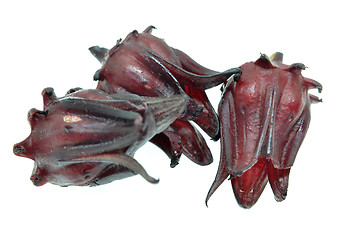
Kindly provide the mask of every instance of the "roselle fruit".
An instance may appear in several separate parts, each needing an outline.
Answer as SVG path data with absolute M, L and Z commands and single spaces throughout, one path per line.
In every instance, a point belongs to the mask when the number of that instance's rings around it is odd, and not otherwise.
M 302 76 L 300 72 L 306 68 L 302 63 L 287 65 L 282 63 L 283 54 L 276 53 L 270 58 L 262 54 L 258 61 L 246 63 L 240 67 L 243 73 L 237 80 L 231 79 L 224 86 L 222 98 L 219 105 L 218 111 L 221 124 L 221 158 L 217 174 L 206 198 L 206 204 L 210 197 L 226 178 L 230 177 L 234 193 L 237 201 L 241 207 L 250 208 L 257 202 L 267 183 L 269 181 L 276 200 L 281 201 L 286 199 L 290 169 L 293 165 L 298 151 L 306 134 L 310 121 L 310 105 L 321 101 L 315 96 L 308 93 L 309 89 L 317 88 L 321 92 L 322 88 L 321 84 L 311 79 Z
M 81 186 L 91 186 L 105 184 L 115 180 L 139 174 L 152 183 L 158 183 L 156 179 L 148 175 L 144 168 L 133 158 L 134 153 L 146 142 L 154 136 L 164 130 L 181 115 L 186 106 L 186 100 L 184 96 L 180 95 L 165 97 L 141 97 L 137 95 L 125 93 L 121 94 L 108 94 L 98 90 L 90 90 L 72 89 L 63 97 L 57 98 L 52 88 L 47 88 L 42 91 L 44 106 L 44 110 L 30 109 L 28 117 L 31 128 L 31 134 L 23 141 L 14 145 L 14 153 L 19 156 L 26 157 L 34 160 L 34 168 L 31 179 L 35 185 L 40 186 L 48 182 L 62 186 L 76 185 Z
M 98 81 L 97 89 L 110 93 L 128 92 L 144 96 L 156 97 L 177 95 L 186 93 L 188 97 L 186 110 L 181 117 L 183 121 L 192 120 L 197 124 L 214 140 L 219 140 L 219 123 L 217 115 L 207 97 L 205 90 L 224 82 L 234 74 L 241 74 L 240 68 L 233 68 L 223 72 L 217 72 L 203 67 L 181 51 L 168 46 L 163 40 L 152 35 L 153 25 L 141 32 L 133 31 L 123 40 L 119 40 L 115 46 L 110 50 L 96 46 L 89 48 L 93 55 L 102 63 L 102 67 L 94 74 L 94 79 Z M 193 161 L 201 165 L 206 165 L 212 162 L 212 155 L 202 136 L 192 124 L 179 122 L 172 125 L 165 131 L 156 136 L 151 141 L 163 150 L 171 159 L 171 167 L 177 165 L 182 152 Z M 183 134 L 194 132 L 195 136 L 189 137 Z

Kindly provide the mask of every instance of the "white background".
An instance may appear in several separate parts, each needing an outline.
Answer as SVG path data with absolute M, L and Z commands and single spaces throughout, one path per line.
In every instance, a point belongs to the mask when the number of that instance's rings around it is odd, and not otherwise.
M 0 3 L 1 85 L 1 152 L 0 239 L 238 239 L 347 239 L 361 239 L 361 142 L 361 54 L 361 9 L 357 1 L 276 1 L 123 1 L 20 1 L 14 0 Z M 101 66 L 88 51 L 88 47 L 98 45 L 111 48 L 118 38 L 123 38 L 134 29 L 141 31 L 151 24 L 157 27 L 153 34 L 165 39 L 168 44 L 185 52 L 201 64 L 215 70 L 222 71 L 257 59 L 261 52 L 270 55 L 276 51 L 283 51 L 285 63 L 303 62 L 308 67 L 303 74 L 324 84 L 324 91 L 318 95 L 325 102 L 312 106 L 312 121 L 306 138 L 299 152 L 291 172 L 288 196 L 284 202 L 277 204 L 268 185 L 257 204 L 250 210 L 241 209 L 235 201 L 229 180 L 225 182 L 210 199 L 208 209 L 203 202 L 216 173 L 219 157 L 219 143 L 208 142 L 214 156 L 214 163 L 206 167 L 197 166 L 184 157 L 175 169 L 170 169 L 168 157 L 152 144 L 146 144 L 135 156 L 153 177 L 160 178 L 160 183 L 154 186 L 137 176 L 96 188 L 80 187 L 63 188 L 49 184 L 42 187 L 34 187 L 29 179 L 33 166 L 33 161 L 13 155 L 12 145 L 26 138 L 31 131 L 25 115 L 30 108 L 42 108 L 41 90 L 51 85 L 60 97 L 71 87 L 96 88 L 91 76 Z M 220 98 L 219 86 L 207 92 L 215 108 Z

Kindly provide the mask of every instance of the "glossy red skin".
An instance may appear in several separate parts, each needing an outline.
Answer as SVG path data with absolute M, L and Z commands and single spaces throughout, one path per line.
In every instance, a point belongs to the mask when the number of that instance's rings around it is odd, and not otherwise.
M 263 55 L 255 62 L 246 63 L 240 67 L 243 73 L 237 81 L 229 80 L 226 85 L 219 106 L 219 116 L 221 124 L 221 159 L 217 175 L 207 197 L 206 202 L 218 187 L 227 177 L 231 177 L 234 194 L 241 207 L 248 208 L 252 207 L 259 198 L 269 179 L 277 202 L 285 199 L 287 192 L 288 180 L 290 169 L 293 165 L 296 155 L 305 136 L 310 122 L 310 103 L 319 101 L 317 97 L 308 95 L 308 88 L 323 88 L 318 82 L 305 78 L 300 74 L 305 65 L 295 64 L 288 66 L 282 63 L 282 55 L 278 52 L 272 61 Z
M 200 160 L 194 163 L 204 166 L 210 164 L 213 160 L 210 150 L 205 140 L 202 135 L 193 124 L 187 121 L 176 120 L 169 126 L 177 130 L 180 136 L 182 144 L 182 153 L 191 160 L 198 159 Z
M 95 79 L 99 80 L 97 88 L 110 93 L 129 92 L 144 96 L 167 96 L 181 94 L 186 94 L 190 97 L 188 103 L 188 107 L 184 117 L 188 120 L 193 119 L 213 140 L 218 140 L 219 136 L 219 123 L 217 115 L 214 110 L 207 97 L 204 90 L 222 83 L 235 73 L 240 73 L 240 69 L 233 69 L 220 73 L 206 68 L 197 63 L 184 53 L 167 45 L 163 40 L 151 35 L 153 27 L 149 26 L 144 32 L 140 33 L 136 31 L 131 32 L 123 41 L 119 41 L 108 53 L 105 48 L 93 47 L 89 49 L 103 65 L 101 69 L 95 74 Z M 162 149 L 171 159 L 171 166 L 175 166 L 181 155 L 182 148 L 174 144 L 181 139 L 181 144 L 188 146 L 200 146 L 205 144 L 202 149 L 208 149 L 205 141 L 200 134 L 191 138 L 184 136 L 179 137 L 175 134 L 164 133 L 157 136 L 151 141 Z M 201 151 L 197 154 L 185 154 L 193 161 L 201 165 L 206 165 L 212 162 L 211 154 L 209 150 L 205 156 Z M 177 126 L 172 125 L 173 130 L 181 134 L 187 130 L 182 131 L 176 127 L 182 127 L 179 123 Z M 188 147 L 183 147 L 184 151 L 189 151 Z
M 170 167 L 174 167 L 179 164 L 179 160 L 182 153 L 191 160 L 200 165 L 204 166 L 210 164 L 213 160 L 210 150 L 205 140 L 202 135 L 192 123 L 185 121 L 177 119 L 164 131 L 156 136 L 150 140 L 153 143 L 161 149 L 170 157 L 171 161 Z
M 88 185 L 93 186 L 108 183 L 114 180 L 125 178 L 140 173 L 147 181 L 154 183 L 158 181 L 150 177 L 138 162 L 132 158 L 136 150 L 156 134 L 162 131 L 179 116 L 186 106 L 184 97 L 156 98 L 142 98 L 136 95 L 124 94 L 110 95 L 98 90 L 71 90 L 65 97 L 57 98 L 51 88 L 43 90 L 44 107 L 42 111 L 34 109 L 30 110 L 28 117 L 32 132 L 28 138 L 14 146 L 14 153 L 19 156 L 30 158 L 34 160 L 34 168 L 31 179 L 35 185 L 41 186 L 48 182 L 63 186 L 75 185 L 80 186 Z

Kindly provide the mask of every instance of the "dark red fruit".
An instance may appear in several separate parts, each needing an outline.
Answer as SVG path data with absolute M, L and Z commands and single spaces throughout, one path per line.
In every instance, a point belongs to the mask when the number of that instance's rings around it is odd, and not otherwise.
M 146 142 L 169 126 L 174 120 L 178 118 L 185 109 L 186 101 L 183 96 L 173 96 L 161 98 L 141 97 L 131 94 L 107 94 L 99 90 L 70 90 L 66 96 L 60 98 L 56 97 L 52 88 L 43 89 L 44 109 L 40 110 L 33 109 L 29 111 L 28 117 L 31 128 L 31 133 L 28 138 L 14 146 L 14 153 L 19 156 L 30 158 L 35 161 L 33 173 L 31 179 L 35 185 L 40 186 L 48 182 L 62 186 L 77 185 L 98 185 L 103 184 L 137 174 L 141 175 L 150 182 L 154 183 L 158 181 L 148 175 L 141 165 L 133 157 L 134 153 Z
M 224 82 L 232 75 L 241 73 L 240 69 L 234 68 L 220 73 L 203 67 L 181 51 L 168 46 L 163 40 L 156 37 L 150 34 L 155 27 L 151 26 L 141 33 L 134 31 L 129 34 L 123 41 L 119 40 L 113 48 L 109 50 L 97 46 L 89 48 L 93 54 L 102 64 L 102 68 L 95 73 L 94 79 L 99 81 L 97 88 L 110 93 L 128 92 L 144 96 L 169 96 L 183 94 L 187 93 L 188 101 L 186 112 L 182 115 L 182 120 L 192 120 L 197 124 L 214 140 L 218 140 L 219 136 L 219 123 L 218 118 L 206 95 L 204 90 L 215 86 Z M 190 138 L 182 135 L 184 131 L 177 128 L 183 126 L 180 124 L 170 126 L 174 129 L 172 134 L 166 133 L 157 137 L 151 141 L 161 148 L 171 159 L 171 166 L 175 166 L 181 155 L 181 148 L 172 144 L 181 140 L 182 145 L 190 146 L 195 144 L 208 152 L 205 156 L 201 151 L 197 154 L 186 154 L 191 160 L 197 163 L 208 164 L 212 162 L 211 154 L 201 135 Z M 192 139 L 199 142 L 189 142 Z M 186 150 L 184 146 L 182 150 Z M 177 133 L 182 136 L 177 136 Z
M 301 72 L 306 67 L 299 63 L 288 65 L 282 64 L 282 53 L 275 53 L 271 59 L 263 55 L 255 62 L 246 63 L 239 68 L 244 72 L 237 81 L 230 79 L 225 86 L 222 98 L 219 105 L 219 116 L 221 124 L 221 160 L 216 178 L 207 196 L 206 203 L 214 192 L 226 178 L 230 177 L 236 199 L 242 207 L 249 208 L 255 204 L 269 179 L 269 181 L 277 201 L 281 201 L 285 199 L 287 192 L 289 173 L 299 149 L 306 134 L 310 121 L 310 104 L 321 101 L 315 96 L 308 94 L 308 89 L 317 88 L 321 91 L 323 87 L 317 81 L 302 77 Z

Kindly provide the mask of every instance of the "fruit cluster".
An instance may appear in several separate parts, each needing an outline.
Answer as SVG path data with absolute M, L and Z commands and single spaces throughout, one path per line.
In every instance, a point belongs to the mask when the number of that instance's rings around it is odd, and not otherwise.
M 282 63 L 283 54 L 277 53 L 270 57 L 263 55 L 256 61 L 246 63 L 237 68 L 232 68 L 222 72 L 213 71 L 200 65 L 183 52 L 169 46 L 162 40 L 150 34 L 155 27 L 150 26 L 141 33 L 133 31 L 123 40 L 118 40 L 115 46 L 110 49 L 94 46 L 89 49 L 102 65 L 93 77 L 98 83 L 96 89 L 71 89 L 64 97 L 57 97 L 52 88 L 47 88 L 42 91 L 44 106 L 43 110 L 30 109 L 28 119 L 31 126 L 31 133 L 25 140 L 15 145 L 13 150 L 16 155 L 29 158 L 34 160 L 34 168 L 31 179 L 36 186 L 40 186 L 48 182 L 62 186 L 96 186 L 139 174 L 152 183 L 157 183 L 133 157 L 136 151 L 146 142 L 150 141 L 164 151 L 171 161 L 171 168 L 177 165 L 182 154 L 199 165 L 209 165 L 213 160 L 212 155 L 203 136 L 194 125 L 196 124 L 214 141 L 221 139 L 221 154 L 218 172 L 206 198 L 206 202 L 225 179 L 230 177 L 235 196 L 240 206 L 249 208 L 255 204 L 269 180 L 277 202 L 286 199 L 289 173 L 299 148 L 306 134 L 310 120 L 310 104 L 320 102 L 319 98 L 308 93 L 308 89 L 317 88 L 320 92 L 323 86 L 314 80 L 303 77 L 300 72 L 306 67 L 300 63 L 286 65 Z M 217 114 L 209 100 L 205 90 L 222 84 L 222 95 Z

